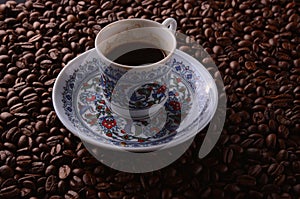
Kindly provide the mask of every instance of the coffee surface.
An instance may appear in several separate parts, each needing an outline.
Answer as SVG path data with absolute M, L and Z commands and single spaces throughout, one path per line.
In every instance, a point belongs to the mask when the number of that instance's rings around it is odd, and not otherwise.
M 115 48 L 109 52 L 106 56 L 109 59 L 119 64 L 131 66 L 139 66 L 147 64 L 150 64 L 158 62 L 166 57 L 166 53 L 161 49 L 160 49 L 153 45 L 145 43 L 140 42 L 137 42 L 133 43 L 129 43 L 123 44 Z

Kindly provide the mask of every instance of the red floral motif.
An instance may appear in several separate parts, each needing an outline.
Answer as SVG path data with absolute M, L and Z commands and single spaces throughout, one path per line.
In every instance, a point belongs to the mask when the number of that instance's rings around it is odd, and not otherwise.
M 110 129 L 114 127 L 115 125 L 116 127 L 116 123 L 115 119 L 107 118 L 109 119 L 105 119 L 102 121 L 102 125 L 108 129 Z
M 167 86 L 163 85 L 157 90 L 157 93 L 164 93 L 166 91 L 166 87 Z
M 123 138 L 127 140 L 129 137 L 128 135 L 124 135 Z
M 97 98 L 95 97 L 97 96 L 93 95 L 89 98 L 90 97 L 86 97 L 86 100 L 92 102 Z
M 112 137 L 112 133 L 110 132 L 109 132 L 105 134 L 109 137 Z
M 147 89 L 148 91 L 152 91 L 153 89 L 153 88 L 149 86 Z
M 173 110 L 177 111 L 181 109 L 181 106 L 179 102 L 175 101 L 171 101 L 169 104 L 173 109 Z

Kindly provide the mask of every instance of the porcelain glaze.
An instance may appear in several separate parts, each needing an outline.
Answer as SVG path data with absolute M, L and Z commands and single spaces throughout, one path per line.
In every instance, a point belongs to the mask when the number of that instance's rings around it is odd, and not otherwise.
M 217 92 L 212 78 L 203 66 L 191 57 L 177 49 L 171 60 L 170 65 L 172 69 L 169 96 L 163 107 L 167 114 L 157 114 L 157 116 L 148 119 L 135 121 L 124 118 L 112 112 L 107 106 L 104 99 L 104 93 L 101 88 L 101 71 L 100 73 L 101 64 L 97 58 L 95 48 L 81 55 L 70 62 L 61 72 L 56 81 L 53 92 L 54 107 L 59 118 L 68 129 L 76 135 L 90 143 L 101 147 L 116 148 L 123 148 L 127 150 L 140 151 L 154 150 L 167 145 L 179 144 L 195 135 L 208 124 L 214 113 L 216 104 L 216 96 Z M 161 127 L 162 121 L 165 121 Z

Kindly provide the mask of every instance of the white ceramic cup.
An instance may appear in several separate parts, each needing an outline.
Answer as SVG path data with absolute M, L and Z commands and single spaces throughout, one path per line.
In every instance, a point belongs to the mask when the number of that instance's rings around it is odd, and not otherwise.
M 112 111 L 126 118 L 141 119 L 145 119 L 159 111 L 164 105 L 168 97 L 168 88 L 171 69 L 168 65 L 168 62 L 172 56 L 176 48 L 176 39 L 174 34 L 177 27 L 176 21 L 172 18 L 168 18 L 161 24 L 154 21 L 143 19 L 127 19 L 118 21 L 110 24 L 103 28 L 98 34 L 95 41 L 95 47 L 98 54 L 100 62 L 101 80 L 100 84 L 104 94 L 106 103 Z M 165 57 L 157 62 L 138 66 L 125 65 L 114 62 L 115 58 L 130 51 L 148 47 L 149 45 L 153 46 L 164 51 Z M 126 44 L 131 44 L 133 43 L 139 43 L 139 46 L 133 45 L 123 49 L 119 49 Z M 114 55 L 109 58 L 106 55 Z

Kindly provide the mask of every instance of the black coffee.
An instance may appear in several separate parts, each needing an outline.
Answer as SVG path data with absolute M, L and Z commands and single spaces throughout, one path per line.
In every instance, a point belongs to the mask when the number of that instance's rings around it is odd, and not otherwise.
M 138 66 L 148 64 L 155 63 L 165 58 L 166 57 L 166 53 L 161 49 L 160 49 L 153 45 L 139 42 L 135 42 L 137 43 L 129 43 L 121 45 L 114 49 L 109 53 L 106 55 L 108 59 L 112 60 L 116 63 L 125 65 L 134 66 Z

